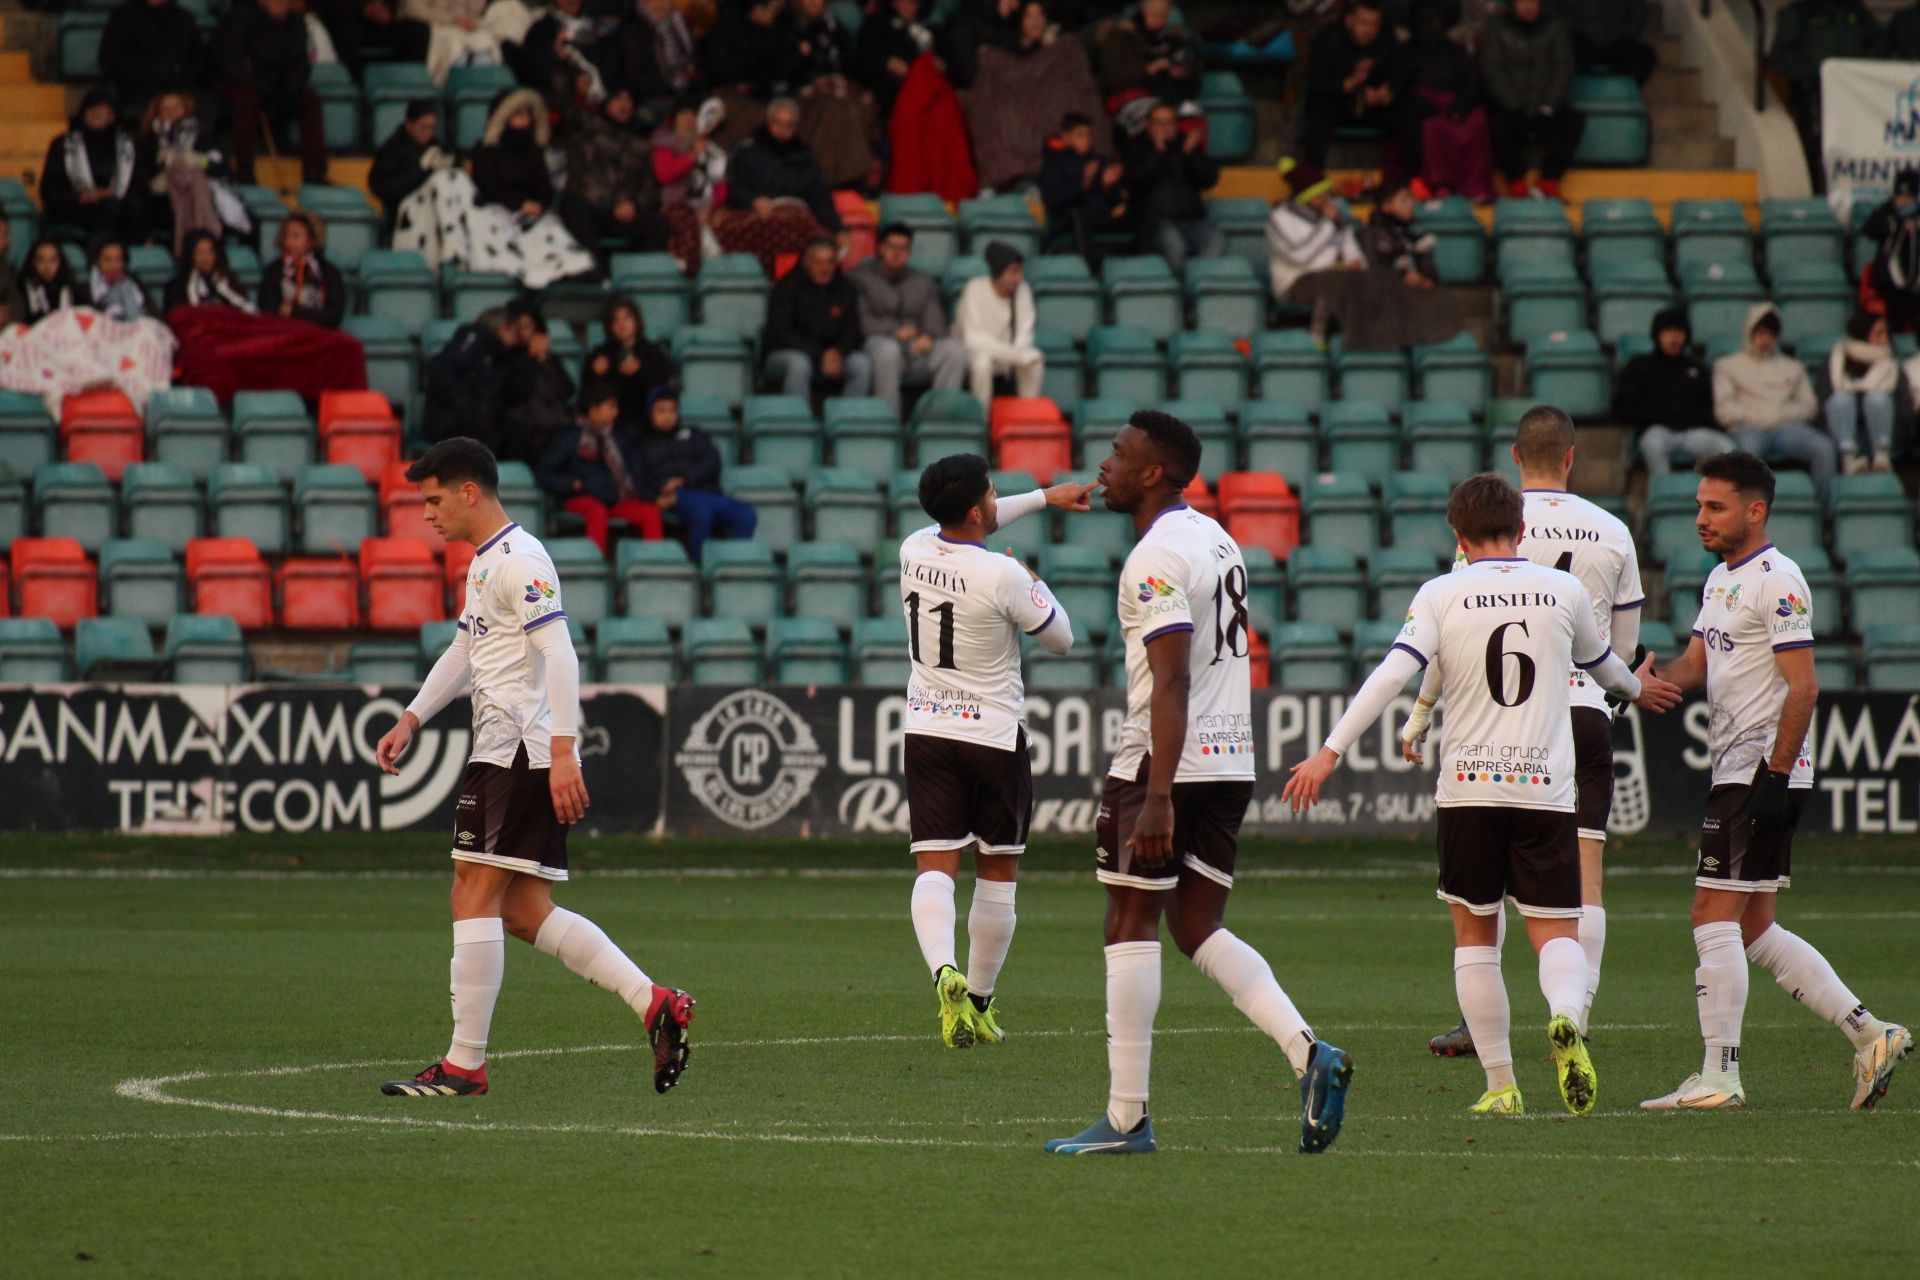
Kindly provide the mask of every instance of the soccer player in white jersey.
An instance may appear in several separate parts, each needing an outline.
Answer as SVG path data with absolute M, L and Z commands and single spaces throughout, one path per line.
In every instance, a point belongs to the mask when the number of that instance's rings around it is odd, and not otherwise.
M 1572 573 L 1586 587 L 1594 606 L 1596 624 L 1616 654 L 1639 657 L 1639 622 L 1645 601 L 1634 542 L 1626 525 L 1608 511 L 1568 491 L 1576 440 L 1575 425 L 1561 409 L 1539 404 L 1522 416 L 1511 453 L 1520 473 L 1526 528 L 1517 550 L 1533 562 Z M 1614 790 L 1611 705 L 1603 689 L 1584 671 L 1574 667 L 1568 675 L 1575 758 L 1576 807 L 1583 904 L 1578 930 L 1588 969 L 1587 992 L 1577 1026 L 1586 1034 L 1599 981 L 1606 934 L 1606 916 L 1603 901 L 1603 855 Z M 1419 763 L 1440 674 L 1429 665 L 1415 708 L 1402 731 L 1403 750 L 1409 761 Z M 1429 1041 L 1431 1051 L 1443 1057 L 1474 1053 L 1472 1038 L 1464 1018 L 1458 1027 Z M 1505 946 L 1506 911 L 1497 914 L 1496 949 Z M 1455 571 L 1468 563 L 1456 554 Z
M 1097 879 L 1107 887 L 1106 943 L 1109 1098 L 1106 1112 L 1078 1136 L 1048 1140 L 1046 1150 L 1062 1155 L 1148 1153 L 1156 1149 L 1148 1102 L 1152 1030 L 1161 990 L 1160 921 L 1166 915 L 1176 944 L 1283 1051 L 1301 1087 L 1303 1153 L 1323 1152 L 1339 1133 L 1354 1063 L 1345 1051 L 1318 1041 L 1259 953 L 1222 926 L 1236 861 L 1238 831 L 1252 799 L 1254 774 L 1246 567 L 1240 549 L 1217 522 L 1187 507 L 1180 496 L 1198 471 L 1202 446 L 1189 424 L 1164 413 L 1142 410 L 1119 432 L 1099 475 L 1108 509 L 1131 515 L 1139 538 L 1123 569 L 1117 601 L 1128 675 L 1127 715 L 1105 784 L 1098 820 Z
M 1044 583 L 1017 558 L 989 550 L 986 541 L 996 530 L 1050 505 L 1085 511 L 1092 484 L 1070 483 L 1001 499 L 993 488 L 986 459 L 966 453 L 941 459 L 925 468 L 919 483 L 920 504 L 935 523 L 910 534 L 900 546 L 900 589 L 911 662 L 905 742 L 905 773 L 910 815 L 910 847 L 918 868 L 909 906 L 916 937 L 935 984 L 943 1043 L 956 1050 L 1003 1040 L 993 993 L 1014 934 L 1017 867 L 1026 844 L 1032 812 L 1031 766 L 1025 724 L 1020 635 L 1029 635 L 1050 654 L 1065 655 L 1074 643 L 1070 620 Z M 968 924 L 970 961 L 964 974 L 956 967 L 954 886 L 962 852 L 974 849 L 976 878 Z
M 1526 527 L 1523 496 L 1501 477 L 1487 473 L 1461 482 L 1450 497 L 1447 516 L 1469 566 L 1429 581 L 1417 592 L 1400 638 L 1358 692 L 1318 753 L 1295 767 L 1283 794 L 1297 811 L 1314 803 L 1345 750 L 1381 715 L 1412 674 L 1437 667 L 1446 707 L 1437 786 L 1439 869 L 1437 896 L 1449 904 L 1454 924 L 1456 992 L 1486 1072 L 1487 1089 L 1472 1111 L 1515 1116 L 1524 1110 L 1509 1042 L 1511 1014 L 1494 940 L 1506 897 L 1514 898 L 1538 955 L 1539 984 L 1549 1008 L 1548 1037 L 1563 1103 L 1577 1115 L 1592 1110 L 1598 1081 L 1577 1024 L 1584 1001 L 1587 963 L 1576 936 L 1583 901 L 1576 830 L 1575 752 L 1564 672 L 1578 668 L 1610 691 L 1657 712 L 1678 702 L 1678 688 L 1627 667 L 1603 638 L 1587 589 L 1571 573 L 1533 563 L 1518 552 Z
M 1700 845 L 1691 918 L 1698 957 L 1694 986 L 1705 1052 L 1702 1068 L 1671 1093 L 1640 1104 L 1650 1110 L 1740 1108 L 1747 1100 L 1739 1072 L 1742 1021 L 1749 988 L 1748 960 L 1772 972 L 1782 989 L 1843 1031 L 1855 1048 L 1852 1109 L 1871 1108 L 1886 1092 L 1890 1076 L 1913 1042 L 1907 1028 L 1875 1019 L 1813 945 L 1776 923 L 1777 892 L 1789 886 L 1791 843 L 1813 786 L 1809 733 L 1819 694 L 1814 663 L 1813 600 L 1798 566 L 1769 541 L 1766 522 L 1775 493 L 1775 477 L 1763 460 L 1737 451 L 1700 460 L 1696 523 L 1703 547 L 1721 558 L 1704 585 L 1702 603 L 1686 653 L 1659 673 L 1684 689 L 1706 688 L 1712 777 Z
M 655 984 L 591 921 L 552 903 L 551 885 L 567 879 L 566 826 L 582 820 L 589 802 L 578 755 L 579 678 L 557 574 L 540 540 L 508 519 L 497 496 L 498 469 L 494 456 L 480 441 L 458 436 L 436 444 L 405 473 L 423 493 L 427 519 L 448 542 L 467 541 L 476 546 L 454 641 L 434 666 L 415 699 L 377 746 L 377 764 L 391 774 L 420 726 L 472 685 L 473 747 L 454 818 L 453 951 L 450 970 L 453 1031 L 447 1054 L 411 1079 L 390 1080 L 380 1087 L 387 1095 L 415 1097 L 473 1096 L 488 1092 L 486 1052 L 490 1022 L 503 979 L 506 934 L 532 944 L 593 984 L 614 991 L 642 1020 L 655 1053 L 654 1085 L 662 1093 L 676 1084 L 688 1058 L 688 1026 L 695 1002 L 683 991 Z

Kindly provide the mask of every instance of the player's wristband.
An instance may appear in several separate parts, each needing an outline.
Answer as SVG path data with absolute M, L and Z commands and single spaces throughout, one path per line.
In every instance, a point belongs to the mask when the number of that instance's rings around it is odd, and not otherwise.
M 1409 744 L 1424 741 L 1429 731 L 1432 709 L 1430 705 L 1416 700 L 1416 706 L 1408 716 L 1401 730 L 1400 737 L 1403 742 Z
M 1624 713 L 1631 700 L 1609 692 L 1603 700 L 1615 715 Z M 1645 644 L 1638 644 L 1632 661 L 1629 665 L 1630 670 L 1637 673 L 1641 664 L 1647 656 L 1647 650 Z M 1649 674 L 1654 674 L 1650 669 Z

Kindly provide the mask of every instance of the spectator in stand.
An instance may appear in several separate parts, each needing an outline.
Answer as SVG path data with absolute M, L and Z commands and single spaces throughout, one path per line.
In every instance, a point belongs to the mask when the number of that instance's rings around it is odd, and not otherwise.
M 768 355 L 766 375 L 779 381 L 784 394 L 810 398 L 816 380 L 834 385 L 843 396 L 865 396 L 871 387 L 872 365 L 864 347 L 859 315 L 859 297 L 853 285 L 840 270 L 834 242 L 821 237 L 806 246 L 798 266 L 779 280 L 769 293 L 766 325 L 762 336 Z
M 1603 70 L 1631 76 L 1640 84 L 1646 84 L 1657 64 L 1657 54 L 1641 36 L 1647 24 L 1648 10 L 1646 0 L 1557 0 L 1557 12 L 1569 22 L 1576 65 L 1583 75 Z
M 1273 208 L 1266 230 L 1270 278 L 1275 299 L 1284 301 L 1295 282 L 1303 276 L 1318 271 L 1362 271 L 1368 265 L 1348 209 L 1333 193 L 1331 180 L 1323 179 L 1313 185 L 1300 188 Z
M 46 222 L 83 238 L 108 233 L 136 243 L 145 239 L 149 204 L 148 174 L 141 167 L 136 139 L 122 126 L 108 90 L 98 86 L 85 94 L 67 132 L 52 139 L 41 168 L 40 195 Z
M 149 308 L 145 294 L 138 281 L 128 273 L 128 252 L 125 244 L 110 237 L 97 237 L 89 246 L 88 294 L 91 306 L 114 320 L 129 321 L 144 318 Z
M 1208 215 L 1204 193 L 1219 181 L 1219 166 L 1204 153 L 1204 135 L 1195 129 L 1182 135 L 1176 107 L 1163 101 L 1152 108 L 1145 133 L 1130 144 L 1125 156 L 1123 179 L 1130 208 L 1138 222 L 1137 231 L 1141 252 L 1159 252 L 1179 277 L 1189 256 L 1214 257 L 1225 252 L 1225 236 Z
M 555 0 L 554 7 L 528 28 L 521 43 L 521 80 L 550 101 L 564 103 L 578 100 L 589 106 L 601 105 L 619 79 L 609 71 L 618 68 L 623 51 L 616 19 L 586 13 L 586 0 Z
M 641 309 L 627 297 L 614 297 L 603 313 L 604 340 L 585 356 L 582 383 L 598 380 L 611 382 L 620 396 L 622 422 L 644 422 L 650 397 L 657 389 L 673 385 L 678 379 L 678 368 L 665 347 L 648 339 Z
M 21 292 L 12 252 L 11 225 L 4 210 L 0 208 L 0 327 L 22 322 L 25 312 L 25 300 Z
M 503 456 L 534 462 L 545 456 L 547 444 L 572 423 L 576 386 L 561 361 L 553 357 L 547 322 L 529 308 L 516 317 L 522 341 L 509 354 L 502 373 L 500 395 Z
M 1321 341 L 1337 326 L 1346 352 L 1386 351 L 1447 341 L 1465 328 L 1459 304 L 1452 292 L 1437 287 L 1433 236 L 1421 233 L 1412 223 L 1416 207 L 1405 182 L 1384 182 L 1376 192 L 1374 214 L 1359 241 L 1369 263 L 1365 272 L 1318 271 L 1297 278 L 1286 300 L 1313 307 L 1312 332 Z
M 1920 171 L 1905 169 L 1896 175 L 1890 197 L 1872 212 L 1860 230 L 1875 243 L 1875 255 L 1869 275 L 1869 285 L 1885 307 L 1889 325 L 1896 331 L 1911 332 L 1920 318 Z
M 702 76 L 692 33 L 672 0 L 639 0 L 619 39 L 624 80 L 640 103 L 655 117 L 664 117 L 675 101 L 699 88 Z
M 1826 424 L 1838 449 L 1840 470 L 1847 474 L 1890 471 L 1896 395 L 1900 384 L 1900 374 L 1885 317 L 1859 309 L 1849 320 L 1844 337 L 1831 350 L 1827 369 L 1830 392 L 1825 403 Z M 1867 446 L 1860 447 L 1863 427 Z
M 227 185 L 224 157 L 200 143 L 212 135 L 196 114 L 197 103 L 186 94 L 168 91 L 151 99 L 137 142 L 139 168 L 150 176 L 150 189 L 154 194 L 150 224 L 168 230 L 176 258 L 190 232 L 202 229 L 223 236 L 229 228 L 241 234 L 251 229 L 251 220 L 237 194 Z
M 1064 116 L 1059 133 L 1047 143 L 1040 176 L 1040 189 L 1046 212 L 1047 235 L 1050 241 L 1070 235 L 1080 256 L 1090 258 L 1094 237 L 1120 229 L 1116 210 L 1125 201 L 1125 167 L 1112 157 L 1095 154 L 1093 120 L 1078 112 Z
M 779 19 L 786 0 L 742 0 L 723 6 L 704 43 L 704 60 L 716 91 L 727 96 L 729 111 L 741 115 L 743 127 L 751 104 L 767 101 L 773 94 L 773 87 L 781 75 L 784 58 L 784 33 Z
M 1385 27 L 1384 0 L 1350 0 L 1341 25 L 1324 28 L 1314 39 L 1307 55 L 1297 161 L 1291 168 L 1289 181 L 1299 186 L 1311 186 L 1325 176 L 1326 157 L 1337 128 L 1351 126 L 1389 129 L 1394 123 L 1403 76 L 1397 44 Z
M 857 39 L 855 56 L 856 78 L 876 94 L 883 116 L 891 116 L 894 102 L 914 62 L 921 56 L 934 52 L 934 36 L 930 27 L 921 21 L 921 0 L 880 0 L 879 8 L 864 20 Z
M 985 408 L 991 409 L 996 375 L 1009 374 L 1014 378 L 1018 396 L 1038 396 L 1044 375 L 1044 355 L 1034 343 L 1035 307 L 1031 287 L 1024 282 L 1024 257 L 1019 251 L 999 241 L 991 241 L 984 252 L 989 274 L 968 281 L 955 308 L 954 332 L 967 351 L 970 390 Z
M 174 0 L 125 0 L 109 17 L 99 43 L 99 61 L 103 78 L 118 96 L 120 106 L 129 116 L 141 114 L 150 98 L 169 91 L 196 88 L 201 80 L 203 53 L 196 17 Z
M 816 157 L 797 136 L 800 108 L 794 100 L 780 97 L 768 105 L 764 124 L 734 152 L 728 167 L 727 210 L 712 217 L 711 227 L 724 250 L 756 253 L 771 275 L 777 255 L 799 251 L 826 230 L 844 246 L 847 235 Z
M 665 385 L 652 391 L 644 420 L 646 427 L 634 433 L 638 463 L 656 494 L 656 505 L 677 515 L 683 525 L 687 555 L 696 565 L 709 538 L 751 539 L 757 526 L 757 513 L 751 505 L 728 495 L 721 489 L 722 457 L 707 431 L 680 422 L 678 393 Z
M 70 268 L 62 248 L 57 242 L 43 237 L 30 247 L 20 279 L 22 311 L 14 317 L 16 321 L 31 325 L 59 310 L 74 306 L 78 296 L 74 287 Z
M 358 81 L 368 60 L 424 62 L 431 38 L 426 24 L 397 15 L 393 0 L 306 0 L 308 11 L 319 19 L 332 41 L 340 61 Z
M 478 438 L 501 457 L 501 434 L 498 421 L 500 389 L 511 353 L 524 343 L 519 321 L 504 308 L 491 308 L 457 329 L 445 347 L 428 358 L 425 368 L 423 421 L 426 437 L 432 442 L 462 435 Z
M 608 555 L 610 520 L 623 518 L 642 539 L 659 540 L 664 534 L 660 507 L 645 496 L 654 491 L 640 461 L 640 455 L 629 432 L 620 424 L 618 392 L 608 383 L 597 381 L 589 383 L 581 396 L 581 411 L 574 424 L 554 436 L 540 457 L 536 468 L 541 485 L 560 500 L 564 510 L 585 519 L 585 535 Z
M 217 238 L 210 232 L 199 230 L 188 233 L 179 259 L 181 266 L 167 286 L 164 297 L 164 303 L 167 313 L 184 306 L 219 306 L 255 314 L 257 308 L 229 264 Z
M 1888 37 L 1863 0 L 1796 0 L 1775 14 L 1772 43 L 1765 63 L 1788 82 L 1788 105 L 1797 125 L 1817 183 L 1822 175 L 1820 65 L 1830 58 L 1876 59 L 1885 57 L 1889 50 Z
M 1191 32 L 1173 20 L 1171 0 L 1142 0 L 1123 23 L 1110 30 L 1100 46 L 1102 72 L 1109 94 L 1137 94 L 1178 107 L 1193 100 L 1198 93 L 1201 79 L 1201 52 Z
M 1621 371 L 1614 391 L 1612 414 L 1617 421 L 1637 430 L 1639 451 L 1650 475 L 1663 475 L 1672 470 L 1676 457 L 1689 463 L 1737 448 L 1732 438 L 1717 428 L 1711 375 L 1703 363 L 1690 353 L 1691 327 L 1684 307 L 1670 307 L 1657 313 L 1649 326 L 1654 349 L 1630 359 Z
M 598 109 L 576 112 L 567 142 L 567 190 L 561 213 L 571 234 L 598 259 L 603 256 L 603 239 L 619 238 L 635 251 L 658 252 L 668 247 L 669 227 L 659 208 L 659 192 L 653 178 L 652 147 L 636 118 L 634 96 L 623 86 L 616 86 Z
M 1824 506 L 1837 464 L 1833 439 L 1814 424 L 1820 409 L 1803 365 L 1780 350 L 1781 317 L 1775 305 L 1763 301 L 1750 308 L 1746 319 L 1744 350 L 1720 357 L 1714 364 L 1713 383 L 1716 422 L 1731 434 L 1737 446 L 1770 462 L 1789 461 L 1807 466 L 1821 502 Z
M 439 106 L 433 99 L 419 99 L 407 104 L 404 121 L 376 150 L 368 177 L 368 188 L 382 204 L 384 231 L 390 239 L 400 205 L 438 172 L 452 165 L 453 155 L 439 146 L 436 137 L 440 123 Z
M 346 312 L 347 296 L 340 271 L 324 257 L 324 223 L 310 211 L 297 209 L 287 215 L 281 226 L 278 238 L 279 256 L 266 262 L 259 291 L 259 309 L 264 314 L 301 319 L 330 328 L 338 328 Z
M 703 257 L 703 239 L 712 238 L 710 223 L 716 208 L 724 208 L 726 202 L 728 155 L 710 136 L 725 114 L 717 98 L 698 104 L 689 99 L 676 104 L 670 119 L 655 132 L 651 140 L 654 176 L 661 190 L 662 210 L 670 229 L 669 252 L 687 269 L 696 268 Z M 714 237 L 713 246 L 717 252 L 720 244 Z
M 429 32 L 429 42 L 425 62 L 427 72 L 436 84 L 443 84 L 449 71 L 456 65 L 497 65 L 504 59 L 501 39 L 494 26 L 487 21 L 490 0 L 400 0 L 399 11 L 402 17 L 425 24 Z
M 959 388 L 967 371 L 967 351 L 949 335 L 939 284 L 931 275 L 910 266 L 913 232 L 905 224 L 893 223 L 879 230 L 876 253 L 848 274 L 859 296 L 860 323 L 865 336 L 865 352 L 872 365 L 873 392 L 888 402 L 897 417 L 902 413 L 902 382 L 939 388 Z
M 828 91 L 844 91 L 851 81 L 854 58 L 854 38 L 823 0 L 793 0 L 780 27 L 780 69 L 776 85 L 777 92 L 799 95 L 821 81 L 838 82 L 824 87 Z
M 473 150 L 471 158 L 472 177 L 480 203 L 512 210 L 522 226 L 535 222 L 553 208 L 556 194 L 545 153 L 549 132 L 545 100 L 531 90 L 519 90 L 505 95 L 493 109 L 482 143 Z
M 252 184 L 261 128 L 274 128 L 297 122 L 304 183 L 321 185 L 327 182 L 327 155 L 320 98 L 310 89 L 311 57 L 304 16 L 295 12 L 293 0 L 237 0 L 216 28 L 209 61 L 216 90 L 228 107 L 232 124 L 233 170 L 238 183 Z
M 1426 0 L 1414 14 L 1413 38 L 1405 50 L 1406 84 L 1401 97 L 1397 136 L 1404 170 L 1421 181 L 1436 195 L 1459 194 L 1480 203 L 1494 199 L 1490 133 L 1477 63 L 1447 32 L 1459 22 L 1459 0 Z
M 1102 151 L 1113 151 L 1111 122 L 1085 46 L 1079 39 L 1064 38 L 1040 0 L 1028 0 L 1018 8 L 1019 25 L 1011 42 L 980 48 L 972 91 L 965 102 L 966 120 L 981 189 L 1020 190 L 1038 182 L 1050 148 L 1058 141 L 1053 124 L 1071 114 L 1098 120 L 1091 145 Z
M 1513 0 L 1508 13 L 1489 23 L 1480 53 L 1486 90 L 1495 164 L 1505 176 L 1510 196 L 1529 195 L 1525 149 L 1530 140 L 1542 146 L 1538 181 L 1531 189 L 1548 198 L 1561 199 L 1560 180 L 1565 176 L 1584 129 L 1584 117 L 1569 106 L 1575 68 L 1571 37 L 1564 21 L 1542 14 L 1542 0 Z
M 853 39 L 823 0 L 795 0 L 781 27 L 781 67 L 776 82 L 776 91 L 794 96 L 803 107 L 798 136 L 814 151 L 830 188 L 866 182 L 875 171 L 874 145 L 879 133 L 879 121 L 872 95 L 851 79 Z

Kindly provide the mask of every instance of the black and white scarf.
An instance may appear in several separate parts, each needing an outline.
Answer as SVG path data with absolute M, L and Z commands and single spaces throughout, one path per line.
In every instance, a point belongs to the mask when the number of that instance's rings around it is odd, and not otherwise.
M 63 141 L 64 165 L 69 180 L 76 191 L 82 193 L 99 189 L 101 184 L 96 180 L 82 130 L 74 129 L 68 132 Z M 131 185 L 135 161 L 133 138 L 125 130 L 116 130 L 114 139 L 115 163 L 109 186 L 117 198 L 125 198 Z
M 255 305 L 235 284 L 230 277 L 193 271 L 189 275 L 186 285 L 186 301 L 188 305 L 225 305 L 250 313 L 255 311 Z
M 61 285 L 56 298 L 50 291 L 48 284 L 34 275 L 22 281 L 21 287 L 29 317 L 37 320 L 53 312 L 73 306 L 73 298 L 70 288 Z
M 282 255 L 281 266 L 281 297 L 283 301 L 291 299 L 295 311 L 322 311 L 327 301 L 324 275 L 321 264 L 315 255 L 309 254 L 297 259 Z

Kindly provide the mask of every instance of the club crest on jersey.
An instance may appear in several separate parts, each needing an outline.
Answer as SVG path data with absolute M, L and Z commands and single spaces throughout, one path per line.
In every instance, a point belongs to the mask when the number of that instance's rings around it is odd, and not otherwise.
M 551 601 L 555 598 L 555 590 L 552 584 L 544 582 L 536 578 L 524 588 L 524 602 L 529 603 L 537 603 L 542 600 Z
M 1138 585 L 1138 600 L 1143 603 L 1149 602 L 1157 596 L 1163 598 L 1172 596 L 1174 589 L 1171 584 L 1163 580 L 1150 576 Z
M 1779 598 L 1775 611 L 1776 615 L 1782 618 L 1797 617 L 1805 617 L 1807 613 L 1807 602 L 1790 591 L 1786 596 Z
M 469 580 L 471 586 L 477 589 L 484 587 L 488 576 L 489 570 L 484 567 L 472 575 Z
M 1744 584 L 1737 584 L 1727 589 L 1724 604 L 1727 609 L 1731 610 L 1737 608 Z

